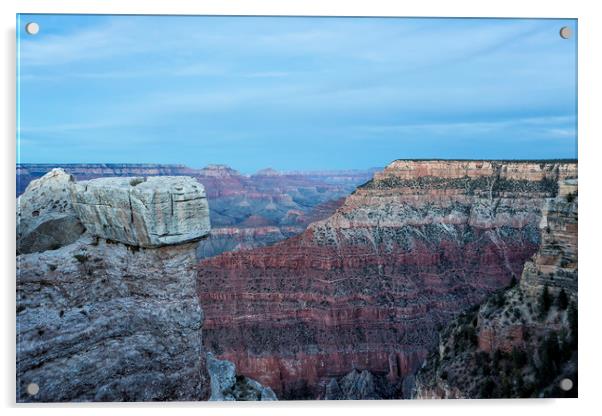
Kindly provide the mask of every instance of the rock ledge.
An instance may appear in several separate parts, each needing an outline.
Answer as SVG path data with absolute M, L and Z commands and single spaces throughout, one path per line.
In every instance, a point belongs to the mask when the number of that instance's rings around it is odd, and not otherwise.
M 178 244 L 197 240 L 208 234 L 210 229 L 209 210 L 204 187 L 191 177 L 168 176 L 164 177 L 153 177 L 101 178 L 72 184 L 71 191 L 73 206 L 83 224 L 91 234 L 110 240 L 114 240 L 130 245 L 144 247 L 155 247 Z

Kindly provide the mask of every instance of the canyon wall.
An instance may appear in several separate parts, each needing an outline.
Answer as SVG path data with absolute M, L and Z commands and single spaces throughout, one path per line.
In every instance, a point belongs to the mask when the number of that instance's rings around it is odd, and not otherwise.
M 167 177 L 145 182 L 139 178 L 98 179 L 77 184 L 63 170 L 49 172 L 31 191 L 42 193 L 65 187 L 73 197 L 69 204 L 20 210 L 20 220 L 25 223 L 34 212 L 36 222 L 50 221 L 58 214 L 74 216 L 88 229 L 73 242 L 68 241 L 38 252 L 17 255 L 17 302 L 16 321 L 17 347 L 17 402 L 193 400 L 203 400 L 209 398 L 210 386 L 202 340 L 203 313 L 197 296 L 196 255 L 196 240 L 207 235 L 209 229 L 207 204 L 202 186 L 191 178 Z M 27 192 L 21 197 L 31 201 Z
M 404 384 L 420 366 L 438 340 L 438 331 L 460 313 L 521 276 L 524 264 L 538 249 L 540 242 L 539 224 L 544 201 L 558 194 L 558 182 L 578 175 L 575 162 L 414 161 L 398 160 L 356 190 L 330 218 L 312 223 L 302 234 L 268 247 L 223 254 L 199 263 L 199 295 L 206 314 L 204 330 L 206 347 L 219 357 L 233 361 L 241 373 L 271 387 L 282 398 L 318 398 L 327 396 L 327 384 L 355 370 L 386 379 L 398 390 L 390 397 L 404 397 Z
M 578 273 L 577 262 L 578 212 L 577 179 L 561 181 L 558 195 L 545 201 L 540 228 L 542 239 L 541 246 L 530 260 L 525 264 L 520 283 L 492 295 L 487 301 L 457 318 L 441 334 L 439 344 L 416 377 L 415 398 L 480 398 L 577 397 L 577 301 Z

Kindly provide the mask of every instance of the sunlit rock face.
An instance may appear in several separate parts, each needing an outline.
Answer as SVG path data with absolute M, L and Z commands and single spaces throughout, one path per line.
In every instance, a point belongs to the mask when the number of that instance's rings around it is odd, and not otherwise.
M 545 199 L 557 195 L 559 181 L 576 176 L 576 164 L 568 162 L 426 161 L 400 161 L 393 163 L 356 191 L 327 219 L 313 223 L 302 234 L 269 247 L 224 254 L 199 263 L 199 294 L 206 314 L 205 345 L 219 356 L 235 363 L 239 372 L 273 388 L 280 398 L 324 397 L 327 385 L 333 377 L 341 377 L 353 370 L 367 370 L 376 377 L 384 376 L 403 393 L 405 380 L 416 371 L 438 339 L 438 330 L 466 308 L 479 303 L 492 292 L 509 284 L 513 277 L 519 280 L 525 263 L 538 249 L 540 242 L 539 224 Z
M 156 247 L 183 243 L 197 240 L 207 235 L 210 229 L 208 204 L 203 186 L 192 178 L 180 176 L 150 177 L 101 178 L 72 184 L 72 198 L 74 208 L 88 232 L 99 237 L 141 247 Z

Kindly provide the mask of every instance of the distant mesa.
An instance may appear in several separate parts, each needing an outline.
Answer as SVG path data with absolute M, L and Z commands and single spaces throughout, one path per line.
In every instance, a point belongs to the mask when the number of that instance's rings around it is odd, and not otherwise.
M 262 169 L 256 172 L 253 176 L 274 176 L 272 177 L 278 176 L 282 176 L 282 173 L 274 169 L 270 168 L 265 168 L 267 169 Z
M 226 165 L 220 164 L 211 164 L 199 170 L 199 176 L 221 177 L 234 176 L 240 176 L 240 173 L 236 170 Z
M 241 227 L 263 227 L 273 225 L 271 221 L 268 219 L 259 215 L 251 215 L 240 224 Z

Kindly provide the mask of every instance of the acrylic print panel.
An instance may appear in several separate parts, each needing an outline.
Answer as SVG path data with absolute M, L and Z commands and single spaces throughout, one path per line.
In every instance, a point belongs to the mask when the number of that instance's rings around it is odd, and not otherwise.
M 577 300 L 576 19 L 483 19 L 49 15 L 19 15 L 18 20 L 17 306 L 17 402 L 123 401 L 292 400 L 573 397 L 577 395 Z M 38 24 L 35 35 L 25 31 L 28 23 Z

